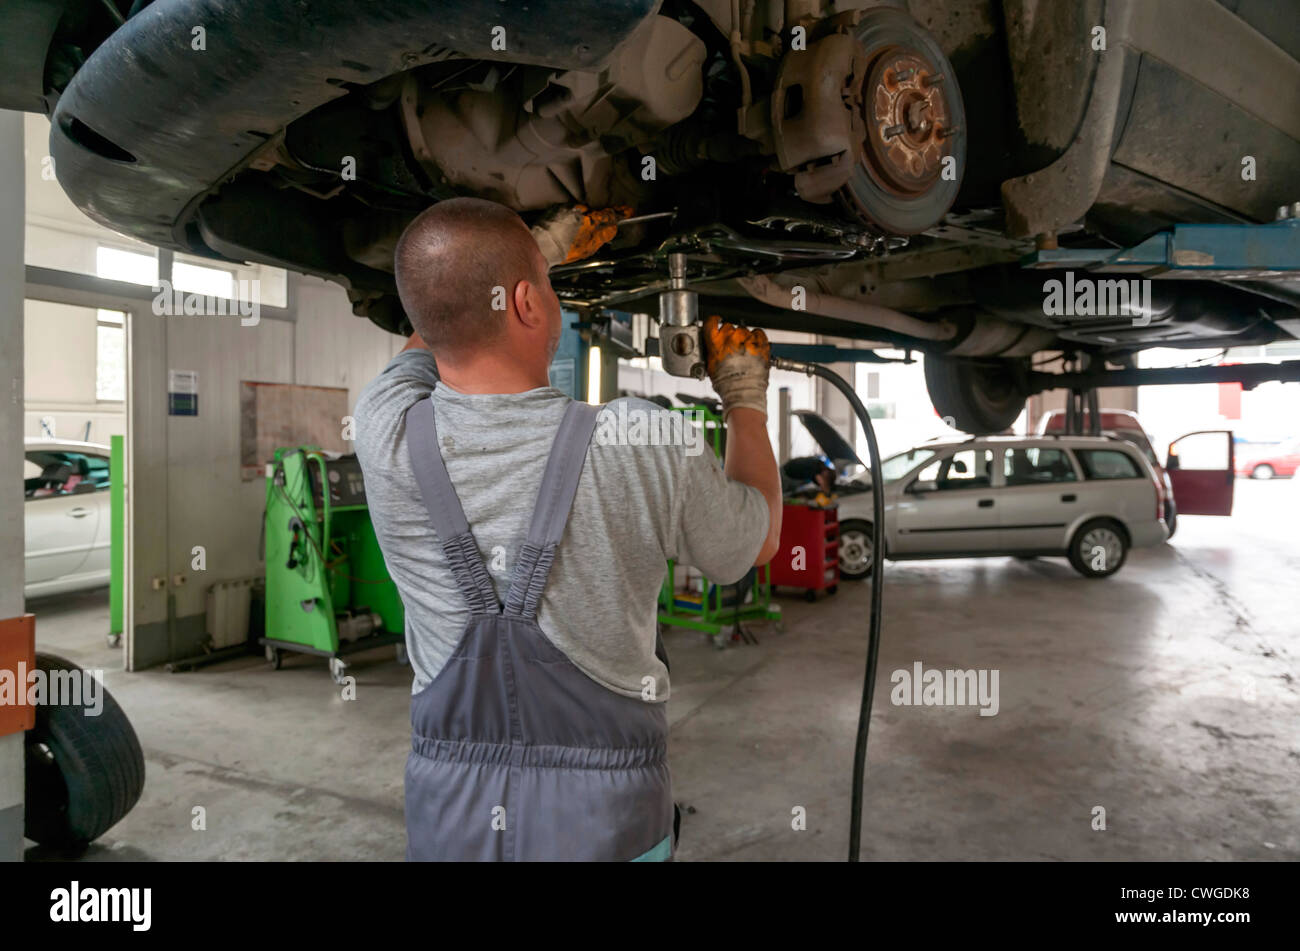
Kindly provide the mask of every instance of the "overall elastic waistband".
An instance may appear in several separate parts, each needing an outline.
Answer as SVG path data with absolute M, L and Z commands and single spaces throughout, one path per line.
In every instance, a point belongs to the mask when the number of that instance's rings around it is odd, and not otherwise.
M 437 739 L 412 735 L 412 753 L 435 761 L 497 765 L 511 765 L 541 768 L 608 770 L 655 767 L 667 764 L 667 742 L 636 747 L 618 748 L 597 748 L 545 745 L 507 744 Z

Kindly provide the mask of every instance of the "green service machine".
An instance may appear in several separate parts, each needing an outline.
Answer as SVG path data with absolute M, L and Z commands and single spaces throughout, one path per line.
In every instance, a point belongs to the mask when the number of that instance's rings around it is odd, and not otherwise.
M 693 629 L 710 634 L 716 647 L 725 647 L 724 630 L 731 628 L 735 638 L 749 642 L 755 641 L 742 623 L 746 621 L 775 621 L 780 629 L 782 618 L 780 606 L 772 604 L 769 566 L 765 565 L 752 571 L 737 585 L 717 585 L 697 572 L 687 571 L 670 559 L 658 601 L 658 620 L 661 625 Z M 683 426 L 699 421 L 705 439 L 716 456 L 723 457 L 724 426 L 722 417 L 704 405 L 671 407 L 685 415 Z
M 312 446 L 277 449 L 267 482 L 264 532 L 265 548 L 265 636 L 260 639 L 271 667 L 278 669 L 285 650 L 327 657 L 332 678 L 340 684 L 348 671 L 344 656 L 384 645 L 396 645 L 398 660 L 405 663 L 403 604 L 390 578 L 370 520 L 361 469 L 355 456 L 327 453 Z

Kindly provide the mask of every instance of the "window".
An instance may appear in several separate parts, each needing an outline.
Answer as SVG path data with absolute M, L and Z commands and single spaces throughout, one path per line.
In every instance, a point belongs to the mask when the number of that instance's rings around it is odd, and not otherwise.
M 991 452 L 987 449 L 966 449 L 932 463 L 918 474 L 918 481 L 934 481 L 940 490 L 988 488 L 991 484 Z
M 888 457 L 881 462 L 881 469 L 885 482 L 891 482 L 900 479 L 915 467 L 936 454 L 935 450 L 924 448 L 916 448 Z
M 211 297 L 237 299 L 236 287 L 233 272 L 223 268 L 198 265 L 174 261 L 172 271 L 172 283 L 175 290 Z
M 1119 450 L 1077 449 L 1075 451 L 1086 478 L 1092 480 L 1140 478 L 1141 474 L 1134 459 L 1124 452 Z
M 24 487 L 25 498 L 29 500 L 71 494 L 80 494 L 108 488 L 110 484 L 109 461 L 106 457 L 89 455 L 77 452 L 61 450 L 41 450 L 26 452 Z
M 103 401 L 125 401 L 125 354 L 124 331 L 125 314 L 119 311 L 97 310 L 96 377 L 96 399 Z
M 144 253 L 100 245 L 96 249 L 96 276 L 108 279 L 152 286 L 157 283 L 158 269 L 156 254 Z
M 1004 457 L 1004 473 L 1007 486 L 1013 486 L 1076 481 L 1076 475 L 1068 457 L 1063 450 L 1051 448 L 1019 448 L 1006 450 Z
M 1160 465 L 1155 452 L 1145 434 L 1141 430 L 1118 429 L 1112 434 L 1136 446 L 1153 466 Z

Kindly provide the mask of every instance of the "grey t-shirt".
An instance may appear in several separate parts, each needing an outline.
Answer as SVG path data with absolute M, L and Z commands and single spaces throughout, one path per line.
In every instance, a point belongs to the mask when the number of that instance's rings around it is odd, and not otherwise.
M 620 694 L 641 698 L 647 674 L 655 678 L 655 700 L 669 699 L 668 671 L 655 654 L 657 599 L 669 558 L 693 566 L 717 583 L 732 583 L 746 574 L 766 537 L 769 515 L 760 491 L 726 477 L 708 445 L 693 454 L 682 443 L 651 445 L 592 439 L 570 516 L 540 603 L 539 624 L 546 637 L 591 679 Z M 407 644 L 417 692 L 438 674 L 460 640 L 470 615 L 431 527 L 409 460 L 404 423 L 405 410 L 432 391 L 441 453 L 481 554 L 502 600 L 508 589 L 515 558 L 526 533 L 545 463 L 569 397 L 550 387 L 514 394 L 463 394 L 439 383 L 432 355 L 421 349 L 401 352 L 361 393 L 355 409 L 355 449 L 363 470 L 371 518 L 390 573 L 405 603 Z M 663 411 L 645 400 L 618 400 L 604 407 L 597 428 L 615 426 L 620 410 Z

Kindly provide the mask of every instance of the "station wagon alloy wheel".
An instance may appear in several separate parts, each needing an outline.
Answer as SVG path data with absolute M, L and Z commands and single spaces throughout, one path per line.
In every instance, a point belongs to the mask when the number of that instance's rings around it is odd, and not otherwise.
M 1103 578 L 1115 573 L 1124 563 L 1128 548 L 1128 542 L 1120 527 L 1108 520 L 1095 520 L 1082 526 L 1076 534 L 1070 553 L 1071 564 L 1079 572 L 1088 578 Z
M 870 525 L 862 521 L 845 522 L 841 529 L 839 543 L 839 558 L 841 575 L 845 578 L 852 580 L 864 578 L 870 574 L 873 558 L 873 550 Z

